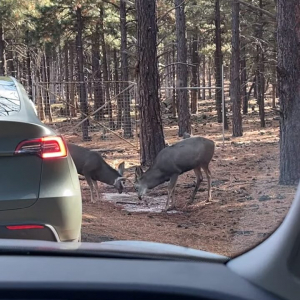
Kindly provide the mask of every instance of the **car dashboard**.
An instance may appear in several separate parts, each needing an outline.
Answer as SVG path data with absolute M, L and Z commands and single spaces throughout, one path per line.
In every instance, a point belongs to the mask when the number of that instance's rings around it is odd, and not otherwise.
M 145 300 L 164 299 L 186 299 L 242 300 L 259 299 L 264 300 L 279 299 L 271 294 L 253 285 L 233 272 L 223 263 L 206 262 L 186 260 L 148 259 L 143 259 L 91 257 L 72 257 L 33 255 L 1 255 L 0 260 L 1 271 L 0 276 L 0 299 L 56 299 L 86 299 L 128 300 L 137 299 Z

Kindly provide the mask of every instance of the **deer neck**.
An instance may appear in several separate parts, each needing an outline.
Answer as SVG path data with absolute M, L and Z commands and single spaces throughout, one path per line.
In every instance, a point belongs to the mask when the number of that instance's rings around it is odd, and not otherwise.
M 169 180 L 169 178 L 166 178 L 160 170 L 156 169 L 150 169 L 144 173 L 142 180 L 142 184 L 146 186 L 148 190 L 149 189 L 152 189 L 157 186 Z
M 115 184 L 115 180 L 119 177 L 121 176 L 117 171 L 108 165 L 105 165 L 102 169 L 97 172 L 96 173 L 94 177 L 99 181 L 107 184 L 112 186 Z

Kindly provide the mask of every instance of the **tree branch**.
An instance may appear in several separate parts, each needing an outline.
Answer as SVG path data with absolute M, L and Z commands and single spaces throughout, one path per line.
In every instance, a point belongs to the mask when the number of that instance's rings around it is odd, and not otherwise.
M 176 9 L 182 5 L 185 1 L 186 1 L 188 0 L 184 0 L 177 6 L 173 7 L 166 11 L 166 13 L 161 16 L 162 17 L 157 18 L 157 22 L 158 22 L 171 12 L 171 11 Z
M 158 59 L 164 55 L 169 53 L 173 51 L 171 50 L 167 50 L 157 55 L 157 57 Z
M 157 43 L 157 47 L 158 46 L 168 37 L 175 32 L 176 29 L 174 28 L 171 32 L 162 37 Z
M 271 13 L 254 5 L 248 3 L 242 0 L 238 0 L 238 1 L 240 4 L 245 6 L 253 10 L 259 11 L 273 19 L 276 20 L 276 15 L 274 15 Z

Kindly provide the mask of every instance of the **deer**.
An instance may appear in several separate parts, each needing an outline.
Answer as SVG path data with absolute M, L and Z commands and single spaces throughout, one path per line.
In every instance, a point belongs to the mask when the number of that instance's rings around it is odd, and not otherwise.
M 209 164 L 211 161 L 214 154 L 215 147 L 215 143 L 211 140 L 201 137 L 194 137 L 185 136 L 182 140 L 161 150 L 156 157 L 152 166 L 144 173 L 140 166 L 136 167 L 135 172 L 135 181 L 134 185 L 138 195 L 138 197 L 141 201 L 143 195 L 145 195 L 147 191 L 165 182 L 169 181 L 168 188 L 168 197 L 164 211 L 175 209 L 174 192 L 177 180 L 180 175 L 193 169 L 197 180 L 196 185 L 188 202 L 187 205 L 192 204 L 201 182 L 203 181 L 202 170 L 204 171 L 207 177 L 208 185 L 208 197 L 207 202 L 211 201 L 211 173 L 209 168 Z
M 118 170 L 116 170 L 106 163 L 99 153 L 74 144 L 68 143 L 67 146 L 70 154 L 77 169 L 77 173 L 84 176 L 89 186 L 91 195 L 91 202 L 95 204 L 94 193 L 93 191 L 95 187 L 97 198 L 99 201 L 99 197 L 98 186 L 97 181 L 113 186 L 117 189 L 119 194 L 123 193 L 124 182 L 127 178 L 123 176 L 125 165 L 123 161 L 118 167 Z

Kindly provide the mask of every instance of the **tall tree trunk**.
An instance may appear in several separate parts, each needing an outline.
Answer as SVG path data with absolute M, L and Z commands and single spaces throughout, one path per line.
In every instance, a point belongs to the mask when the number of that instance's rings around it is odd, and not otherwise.
M 41 57 L 41 53 L 38 53 L 37 61 L 36 74 L 36 78 L 35 93 L 37 105 L 38 109 L 37 109 L 40 120 L 43 121 L 45 120 L 45 113 L 44 108 L 43 97 L 42 95 L 43 91 L 39 83 L 40 83 L 41 79 L 41 75 L 40 73 L 42 60 Z
M 296 67 L 300 65 L 300 52 L 298 51 L 300 39 L 300 2 L 297 0 L 278 0 L 278 8 L 277 12 L 278 20 L 277 40 L 278 44 L 278 72 L 279 94 L 281 116 L 280 125 L 280 184 L 298 184 L 300 177 L 300 124 L 299 120 L 300 110 L 300 68 Z
M 172 59 L 173 63 L 172 68 L 172 79 L 173 87 L 172 92 L 173 90 L 172 97 L 172 111 L 173 117 L 176 117 L 176 112 L 178 112 L 178 101 L 176 101 L 176 63 L 175 65 L 176 59 L 176 52 L 175 41 L 173 41 L 172 46 Z
M 50 86 L 50 63 L 52 51 L 51 47 L 48 43 L 46 46 L 45 53 L 45 80 L 47 89 L 46 93 L 45 104 L 46 115 L 48 116 L 49 120 L 49 122 L 53 122 L 51 105 Z M 26 73 L 24 71 L 24 67 L 23 70 L 22 74 Z M 26 61 L 25 64 L 26 66 Z M 24 75 L 23 76 L 24 79 Z
M 202 62 L 202 56 L 198 55 L 198 63 L 199 61 L 197 68 L 197 85 L 198 87 L 202 86 L 201 81 L 201 74 L 202 70 L 201 66 Z M 198 99 L 201 99 L 202 101 L 202 90 L 200 89 L 198 89 L 197 92 Z
M 215 0 L 215 40 L 216 44 L 215 57 L 215 84 L 217 87 L 221 87 L 222 85 L 222 73 L 223 57 L 222 50 L 221 29 L 220 4 L 220 0 Z M 226 109 L 222 107 L 222 91 L 219 89 L 217 89 L 215 95 L 216 99 L 217 119 L 218 123 L 222 123 L 222 109 L 224 109 L 225 111 L 224 113 L 225 115 L 224 125 L 225 129 L 228 129 L 228 122 L 227 118 L 226 113 Z
M 32 98 L 32 79 L 31 62 L 31 58 L 29 49 L 27 49 L 26 56 L 27 73 L 27 78 L 28 78 L 27 82 L 28 86 L 28 95 L 31 100 Z
M 276 108 L 276 84 L 272 84 L 272 108 Z
M 44 52 L 43 59 L 43 83 L 44 81 L 43 87 L 46 88 L 44 95 L 45 95 L 44 101 L 45 105 L 45 114 L 48 118 L 49 122 L 51 123 L 53 122 L 52 115 L 50 100 L 49 86 L 50 70 L 50 50 L 48 45 L 46 45 L 45 54 Z
M 105 102 L 103 96 L 103 88 L 101 80 L 100 58 L 100 27 L 98 22 L 96 26 L 95 30 L 92 35 L 92 66 L 93 80 L 94 106 L 94 110 L 96 110 L 102 106 L 103 106 Z M 104 118 L 104 109 L 99 110 L 101 111 L 96 112 L 94 116 L 95 120 L 102 121 Z
M 43 98 L 41 92 L 42 92 L 40 86 L 36 85 L 35 88 L 36 99 L 37 107 L 38 116 L 41 121 L 44 121 L 45 119 L 45 114 L 43 102 Z M 38 76 L 37 79 L 39 78 Z
M 160 103 L 158 95 L 159 78 L 157 56 L 157 35 L 156 12 L 156 1 L 150 0 L 136 0 L 137 26 L 138 30 L 137 35 L 138 62 L 139 66 L 137 77 L 137 86 L 140 108 L 140 118 L 141 122 L 140 137 L 141 161 L 141 165 L 151 165 L 157 155 L 165 146 L 163 130 L 161 116 Z
M 4 76 L 5 74 L 5 59 L 4 55 L 5 45 L 4 39 L 3 26 L 2 16 L 0 16 L 0 76 Z
M 71 117 L 76 117 L 77 115 L 76 107 L 75 96 L 74 71 L 74 49 L 75 47 L 74 42 L 70 42 L 69 45 L 69 52 L 70 58 L 69 71 L 70 84 L 69 88 L 70 92 L 70 113 Z
M 258 99 L 257 86 L 257 72 L 258 60 L 256 56 L 256 70 L 254 79 L 253 84 L 254 82 L 253 91 L 253 95 L 256 100 Z
M 86 86 L 84 80 L 84 65 L 83 50 L 82 35 L 83 25 L 81 8 L 82 7 L 78 6 L 76 8 L 77 26 L 76 47 L 77 51 L 78 77 L 80 82 L 79 87 L 81 117 L 83 120 L 88 114 L 88 110 L 87 95 Z M 84 141 L 85 141 L 89 140 L 88 131 L 88 124 L 89 124 L 88 120 L 85 120 L 82 124 L 82 136 Z
M 12 47 L 11 45 L 9 49 L 6 49 L 7 53 L 6 57 L 7 71 L 7 75 L 11 76 L 16 77 L 14 65 L 14 59 Z
M 212 74 L 211 70 L 212 66 L 211 58 L 209 55 L 209 59 L 208 64 L 209 64 L 208 69 L 208 81 L 209 87 L 212 87 Z M 212 91 L 210 88 L 208 91 L 209 95 L 209 99 L 212 99 Z
M 241 107 L 241 97 L 240 92 L 241 94 L 240 77 L 240 35 L 239 31 L 240 23 L 239 19 L 240 5 L 238 0 L 233 0 L 232 3 L 232 45 L 231 70 L 231 74 L 230 95 L 232 104 L 233 116 L 233 125 L 232 123 L 233 135 L 235 137 L 242 136 L 243 134 L 242 126 Z
M 104 20 L 104 14 L 103 3 L 101 3 L 100 6 L 100 34 L 101 40 L 102 58 L 102 62 L 103 76 L 105 91 L 107 105 L 106 106 L 108 110 L 109 123 L 109 127 L 114 130 L 114 124 L 112 116 L 112 108 L 110 95 L 110 91 L 109 80 L 110 82 L 109 75 L 109 67 L 107 57 L 107 48 L 105 40 L 104 27 L 103 18 Z
M 202 86 L 205 87 L 206 87 L 206 57 L 204 54 L 202 57 Z M 202 92 L 202 99 L 205 100 L 206 98 L 206 89 L 203 89 Z
M 26 57 L 22 59 L 21 70 L 21 84 L 26 87 L 27 87 L 27 68 Z
M 50 104 L 54 103 L 56 102 L 56 98 L 57 97 L 53 96 L 57 94 L 57 88 L 56 90 L 57 84 L 54 83 L 57 77 L 57 72 L 56 74 L 57 69 L 55 66 L 56 59 L 56 55 L 55 46 L 54 46 L 51 44 L 49 44 L 49 53 L 48 51 L 46 52 L 47 54 L 46 60 L 47 64 L 47 75 L 48 79 L 49 91 Z
M 276 64 L 272 65 L 272 100 L 272 108 L 276 108 L 276 93 L 278 85 L 277 82 L 277 75 Z M 277 50 L 276 52 L 277 45 L 276 32 L 277 34 L 276 30 L 274 33 L 275 41 L 276 41 L 273 53 L 273 57 L 274 61 L 277 61 Z M 277 2 L 275 2 L 276 8 L 277 6 Z
M 165 90 L 166 98 L 169 101 L 171 99 L 172 95 L 172 91 L 173 90 L 169 89 L 172 85 L 172 73 L 171 58 L 171 54 L 169 50 L 168 52 L 168 46 L 167 48 L 166 44 L 164 48 L 166 52 L 165 57 L 165 63 L 167 66 L 165 69 L 165 86 L 169 88 Z
M 215 84 L 217 87 L 221 87 L 222 83 L 222 78 L 221 71 L 223 60 L 223 58 L 221 46 L 222 41 L 221 40 L 221 30 L 220 9 L 220 0 L 215 0 L 215 41 L 216 45 L 215 56 Z M 216 99 L 217 119 L 218 123 L 222 123 L 222 96 L 221 91 L 217 88 L 215 95 Z
M 184 2 L 181 0 L 175 0 L 175 4 L 176 26 L 177 50 L 177 83 L 176 85 L 177 89 L 178 113 L 178 122 L 179 128 L 178 135 L 182 137 L 184 133 L 191 133 L 191 128 L 189 106 L 188 98 L 187 81 L 188 74 L 187 67 L 187 51 L 186 32 L 185 9 Z
M 258 76 L 258 99 L 259 111 L 260 121 L 261 127 L 265 127 L 265 111 L 264 106 L 265 106 L 264 102 L 265 88 L 264 67 L 264 55 L 262 52 L 259 59 Z
M 127 89 L 128 87 L 129 75 L 129 71 L 127 47 L 127 35 L 126 12 L 126 0 L 120 0 L 120 20 L 121 42 L 121 75 L 123 83 L 122 86 L 122 90 Z M 128 90 L 119 96 L 123 98 L 123 122 L 124 138 L 128 138 L 132 137 L 132 131 L 130 111 L 130 103 L 129 92 Z
M 265 127 L 265 119 L 264 100 L 265 88 L 264 67 L 264 53 L 262 40 L 263 36 L 263 14 L 260 10 L 259 15 L 258 25 L 259 27 L 257 33 L 258 44 L 257 47 L 257 72 L 256 76 L 257 82 L 256 80 L 257 90 L 257 100 L 259 107 L 260 123 L 261 127 Z M 263 4 L 262 0 L 259 0 L 259 6 L 262 10 Z
M 18 54 L 19 53 L 15 52 L 16 68 L 16 77 L 20 82 L 21 80 L 21 59 L 20 59 Z
M 246 45 L 243 38 L 241 40 L 241 95 L 243 106 L 243 114 L 247 114 L 248 112 L 248 100 L 249 100 L 247 96 L 247 74 L 246 55 Z
M 191 85 L 192 87 L 196 87 L 197 85 L 198 65 L 199 58 L 198 55 L 198 44 L 197 27 L 193 35 L 192 44 L 192 56 L 191 54 L 192 62 L 192 76 Z M 191 92 L 191 112 L 192 114 L 196 114 L 197 112 L 197 91 L 196 89 L 192 89 Z
M 115 47 L 113 52 L 114 68 L 114 72 L 115 90 L 115 94 L 117 98 L 117 122 L 116 126 L 118 130 L 119 129 L 121 128 L 122 118 L 122 110 L 123 110 L 121 98 L 121 97 L 117 95 L 120 93 L 119 78 L 118 69 L 118 62 L 117 51 Z
M 69 116 L 70 114 L 70 98 L 69 83 L 68 83 L 70 79 L 69 78 L 69 46 L 67 42 L 66 43 L 64 47 L 65 57 L 64 61 L 65 65 L 65 97 L 66 101 L 65 105 L 66 109 L 66 115 Z

